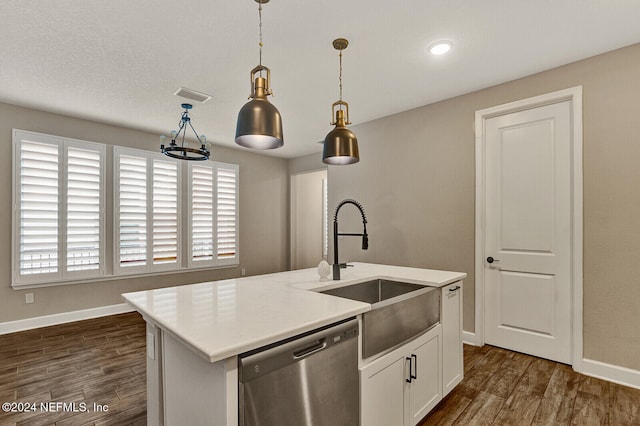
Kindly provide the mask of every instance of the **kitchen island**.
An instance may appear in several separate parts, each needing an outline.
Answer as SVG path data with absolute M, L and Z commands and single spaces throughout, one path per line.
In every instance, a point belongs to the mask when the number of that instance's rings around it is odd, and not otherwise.
M 315 268 L 123 294 L 124 299 L 141 314 L 147 323 L 147 362 L 148 424 L 193 424 L 238 425 L 238 355 L 246 352 L 368 312 L 371 308 L 370 304 L 320 293 L 318 291 L 378 278 L 389 279 L 434 287 L 442 287 L 461 281 L 467 274 L 454 272 L 362 263 L 354 263 L 354 267 L 345 270 L 340 281 L 320 281 Z

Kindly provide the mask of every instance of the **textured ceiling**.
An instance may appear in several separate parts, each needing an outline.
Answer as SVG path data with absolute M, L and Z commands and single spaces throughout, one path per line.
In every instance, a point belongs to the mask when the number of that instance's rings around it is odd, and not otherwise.
M 343 58 L 344 99 L 350 103 L 351 120 L 357 124 L 518 78 L 628 45 L 640 42 L 640 0 L 399 0 L 394 2 L 375 0 L 325 0 L 313 2 L 298 0 L 273 0 L 264 6 L 263 17 L 264 48 L 263 63 L 272 69 L 273 102 L 282 113 L 285 147 L 264 153 L 290 158 L 321 150 L 319 143 L 330 130 L 330 106 L 338 97 L 338 57 L 330 42 L 336 37 L 346 37 L 351 42 Z M 237 113 L 250 92 L 249 71 L 258 63 L 258 27 L 257 4 L 254 0 L 196 0 L 184 1 L 152 0 L 0 0 L 0 101 L 165 134 L 177 125 L 182 99 L 172 95 L 181 86 L 207 93 L 214 97 L 207 104 L 193 106 L 193 122 L 196 129 L 214 143 L 237 147 L 233 142 Z M 426 53 L 428 44 L 443 37 L 456 43 L 451 53 L 437 58 Z

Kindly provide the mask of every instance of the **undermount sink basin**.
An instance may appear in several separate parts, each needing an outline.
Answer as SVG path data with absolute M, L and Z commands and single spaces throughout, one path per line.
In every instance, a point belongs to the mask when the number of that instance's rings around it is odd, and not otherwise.
M 408 340 L 426 330 L 440 321 L 440 292 L 438 288 L 383 279 L 377 279 L 361 283 L 353 284 L 322 291 L 321 293 L 372 304 L 372 310 L 363 314 L 363 357 L 367 358 Z

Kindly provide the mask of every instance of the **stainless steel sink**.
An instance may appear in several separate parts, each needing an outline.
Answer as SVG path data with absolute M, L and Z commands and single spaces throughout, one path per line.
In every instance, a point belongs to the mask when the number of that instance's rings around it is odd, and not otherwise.
M 363 314 L 363 357 L 367 358 L 412 338 L 439 322 L 440 318 L 440 292 L 438 288 L 414 284 L 381 279 L 369 281 L 321 291 L 321 293 L 327 294 L 372 304 L 372 310 Z

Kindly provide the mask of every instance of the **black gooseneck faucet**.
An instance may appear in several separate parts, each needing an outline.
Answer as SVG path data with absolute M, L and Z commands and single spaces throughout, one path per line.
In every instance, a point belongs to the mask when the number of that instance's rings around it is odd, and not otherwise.
M 355 200 L 351 199 L 345 199 L 339 203 L 334 214 L 333 231 L 334 258 L 333 271 L 333 280 L 340 280 L 340 268 L 345 268 L 353 265 L 348 265 L 345 263 L 339 263 L 338 256 L 338 236 L 362 236 L 362 250 L 368 250 L 368 236 L 366 227 L 367 221 L 365 212 L 361 204 Z M 352 204 L 358 208 L 362 216 L 363 228 L 363 233 L 338 233 L 338 223 L 337 219 L 339 210 L 346 204 Z

